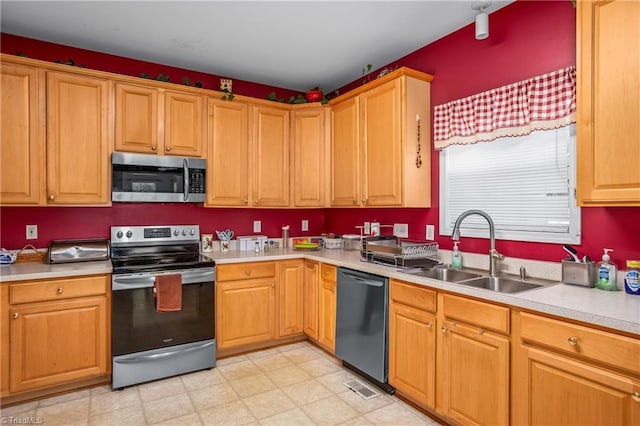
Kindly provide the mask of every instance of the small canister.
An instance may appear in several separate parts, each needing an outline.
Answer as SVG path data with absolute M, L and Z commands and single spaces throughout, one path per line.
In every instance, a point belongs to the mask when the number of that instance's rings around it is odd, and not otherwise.
M 287 248 L 289 245 L 289 225 L 287 225 L 282 227 L 282 246 L 283 248 Z

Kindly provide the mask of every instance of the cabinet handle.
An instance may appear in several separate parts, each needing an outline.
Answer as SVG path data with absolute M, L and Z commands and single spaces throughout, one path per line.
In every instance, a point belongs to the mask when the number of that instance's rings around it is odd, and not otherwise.
M 636 402 L 640 402 L 640 392 L 634 392 L 632 395 L 632 397 Z
M 356 205 L 358 204 L 357 198 L 356 200 L 354 197 L 353 202 L 353 204 Z
M 165 148 L 168 153 L 171 149 L 171 147 L 167 147 Z
M 245 195 L 245 197 L 243 201 L 246 206 L 248 203 L 248 199 Z
M 426 324 L 427 328 L 431 329 L 433 325 L 432 322 L 427 322 Z
M 155 146 L 150 147 L 152 148 L 152 151 L 156 151 L 157 149 L 157 147 Z
M 63 292 L 63 287 L 58 287 L 56 291 L 57 294 L 62 294 Z
M 445 333 L 446 333 L 448 329 L 447 328 L 446 326 L 442 326 L 441 329 L 442 332 Z
M 578 342 L 578 339 L 575 337 L 569 337 L 568 339 L 568 343 L 572 346 L 577 346 Z
M 251 270 L 245 270 L 245 274 L 246 276 L 250 276 L 251 274 Z
M 19 318 L 20 314 L 18 312 L 14 312 L 12 315 L 12 318 L 15 319 Z
M 49 196 L 49 200 L 54 200 L 54 195 L 52 194 L 50 195 Z
M 255 199 L 253 203 L 254 207 L 256 205 L 258 205 L 258 201 L 256 200 Z

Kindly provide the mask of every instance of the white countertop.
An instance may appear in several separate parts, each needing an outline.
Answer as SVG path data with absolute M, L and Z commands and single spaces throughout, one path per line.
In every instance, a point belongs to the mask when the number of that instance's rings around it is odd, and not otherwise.
M 361 262 L 359 251 L 331 250 L 326 249 L 310 252 L 281 249 L 272 249 L 266 253 L 255 253 L 251 251 L 234 251 L 205 253 L 219 265 L 243 262 L 307 258 L 397 279 L 476 298 L 584 322 L 616 330 L 640 335 L 640 296 L 629 295 L 623 291 L 608 292 L 595 289 L 558 283 L 558 284 L 513 294 L 500 293 L 403 273 L 394 267 Z M 111 273 L 111 263 L 107 261 L 53 265 L 34 263 L 23 263 L 0 267 L 0 282 L 6 282 L 107 273 Z

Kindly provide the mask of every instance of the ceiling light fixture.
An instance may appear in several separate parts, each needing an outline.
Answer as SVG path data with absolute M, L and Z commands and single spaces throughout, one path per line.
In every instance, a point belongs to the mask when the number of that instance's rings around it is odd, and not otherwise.
M 484 10 L 491 4 L 491 0 L 483 0 L 481 1 L 474 1 L 471 7 L 479 12 L 475 19 L 475 38 L 478 40 L 482 40 L 487 38 L 489 34 L 489 26 L 488 15 Z

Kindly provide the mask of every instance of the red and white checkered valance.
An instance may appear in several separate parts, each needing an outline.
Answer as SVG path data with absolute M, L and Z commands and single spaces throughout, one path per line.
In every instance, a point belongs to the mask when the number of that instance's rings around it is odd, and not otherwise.
M 501 137 L 526 135 L 536 130 L 548 130 L 563 127 L 575 122 L 576 100 L 576 66 L 570 67 L 457 100 L 434 107 L 434 144 L 436 149 L 442 149 L 453 144 L 469 144 L 486 141 L 491 141 Z

